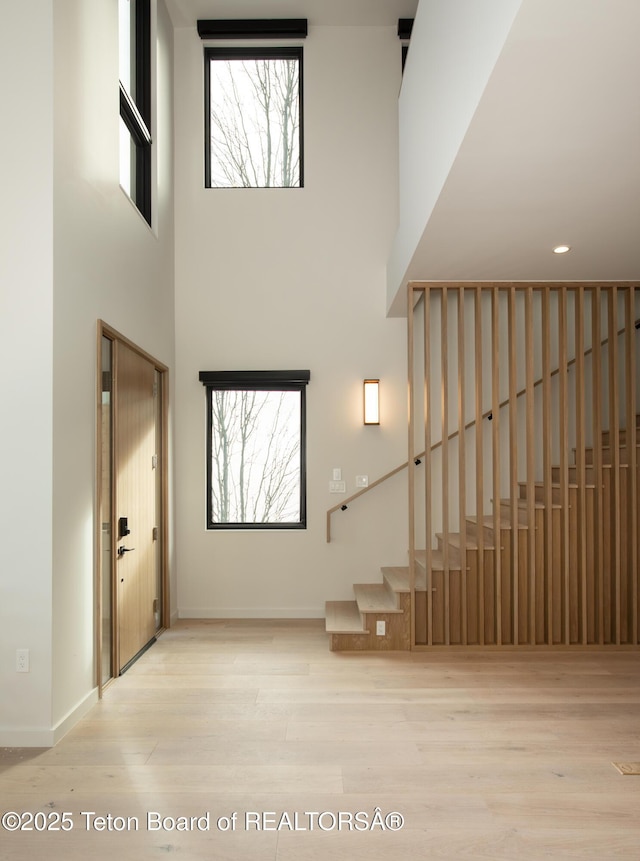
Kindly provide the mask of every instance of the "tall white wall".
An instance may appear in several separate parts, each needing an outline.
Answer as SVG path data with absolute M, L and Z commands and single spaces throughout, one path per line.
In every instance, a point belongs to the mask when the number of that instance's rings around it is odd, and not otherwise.
M 53 206 L 52 0 L 31 0 L 3 7 L 0 35 L 0 84 L 6 129 L 0 137 L 0 396 L 3 407 L 0 428 L 0 700 L 0 744 L 21 744 L 32 738 L 43 744 L 51 725 L 52 472 Z M 31 673 L 15 674 L 15 649 L 31 648 Z
M 152 135 L 156 145 L 156 190 L 152 231 L 119 186 L 118 113 L 118 35 L 117 4 L 107 0 L 65 0 L 55 3 L 55 145 L 54 430 L 54 628 L 54 726 L 75 710 L 94 686 L 93 553 L 95 481 L 95 451 L 96 321 L 101 318 L 172 368 L 173 364 L 173 227 L 171 99 L 172 83 L 172 29 L 162 2 L 158 4 L 157 105 Z
M 324 600 L 352 598 L 352 582 L 380 580 L 379 565 L 404 563 L 407 551 L 406 476 L 398 476 L 333 517 L 333 542 L 325 541 L 325 512 L 342 498 L 328 492 L 333 467 L 341 467 L 348 493 L 355 492 L 355 475 L 368 474 L 371 481 L 406 460 L 406 338 L 404 321 L 385 319 L 385 266 L 397 217 L 397 100 L 401 75 L 401 50 L 395 27 L 313 27 L 304 43 L 305 188 L 292 190 L 203 189 L 203 46 L 194 28 L 176 31 L 176 327 L 177 409 L 176 514 L 179 575 L 178 604 L 181 616 L 309 617 L 324 615 Z M 205 524 L 205 390 L 198 380 L 199 370 L 309 368 L 308 405 L 308 529 L 294 532 L 206 532 Z M 382 426 L 363 428 L 361 415 L 362 379 L 371 376 L 382 378 Z
M 1 744 L 52 744 L 95 700 L 94 560 L 96 381 L 96 323 L 102 318 L 173 369 L 173 305 L 172 28 L 162 0 L 158 3 L 157 108 L 153 132 L 156 149 L 156 193 L 154 229 L 149 228 L 119 186 L 118 149 L 118 47 L 117 4 L 109 0 L 30 0 L 3 10 L 2 80 L 15 100 L 16 135 L 2 136 L 2 145 L 12 148 L 3 158 L 2 239 L 8 254 L 2 253 L 2 356 L 3 422 L 2 539 L 2 622 L 0 626 Z M 31 650 L 31 673 L 15 675 L 15 648 Z
M 398 229 L 388 263 L 387 303 L 393 314 L 407 313 L 404 298 L 404 277 L 433 210 L 522 0 L 420 0 L 414 23 L 399 103 L 400 149 L 400 217 Z

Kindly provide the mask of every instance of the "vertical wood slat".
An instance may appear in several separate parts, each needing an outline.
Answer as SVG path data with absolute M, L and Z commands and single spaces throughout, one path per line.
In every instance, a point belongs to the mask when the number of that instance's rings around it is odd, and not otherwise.
M 475 455 L 476 469 L 476 503 L 478 562 L 478 637 L 480 645 L 485 645 L 485 605 L 486 601 L 485 586 L 484 555 L 484 455 L 483 422 L 483 348 L 482 325 L 482 290 L 479 284 L 475 291 L 474 300 L 475 379 L 475 431 L 476 451 Z
M 562 520 L 561 545 L 562 609 L 562 626 L 565 644 L 571 643 L 570 598 L 570 571 L 569 556 L 570 548 L 568 458 L 569 441 L 568 424 L 568 369 L 567 346 L 567 330 L 568 320 L 566 287 L 561 287 L 558 296 L 558 331 L 559 353 L 559 423 L 560 445 L 559 445 L 561 514 Z
M 576 433 L 577 495 L 578 509 L 577 513 L 578 591 L 579 637 L 583 644 L 587 644 L 587 566 L 586 479 L 585 398 L 585 350 L 584 327 L 584 291 L 578 288 L 575 292 L 575 342 L 576 372 L 575 376 L 576 396 L 575 410 L 576 420 Z
M 552 645 L 554 641 L 553 624 L 553 549 L 552 492 L 551 482 L 552 476 L 552 458 L 551 401 L 550 314 L 550 289 L 546 288 L 542 294 L 542 373 L 543 377 L 542 430 L 544 501 L 544 568 L 545 590 L 545 642 Z
M 612 568 L 614 579 L 614 620 L 615 642 L 618 646 L 621 641 L 621 579 L 620 538 L 620 457 L 619 434 L 619 407 L 618 380 L 617 289 L 614 285 L 608 293 L 609 310 L 608 315 L 609 392 L 609 443 L 611 474 L 612 521 L 611 525 L 612 543 Z
M 516 308 L 516 287 L 510 287 L 508 294 L 508 343 L 509 365 L 508 376 L 509 398 L 509 469 L 511 540 L 511 593 L 512 615 L 512 642 L 517 645 L 519 641 L 519 535 L 518 448 L 517 443 L 518 439 L 517 414 L 518 410 L 517 393 Z M 528 529 L 533 528 L 533 521 L 528 524 Z
M 529 526 L 528 540 L 529 610 L 529 643 L 533 645 L 536 641 L 536 596 L 535 511 L 535 428 L 534 395 L 534 340 L 533 317 L 533 290 L 530 286 L 526 290 L 525 315 L 526 390 L 526 471 L 527 493 L 527 519 Z
M 444 538 L 443 544 L 444 594 L 444 637 L 446 645 L 450 645 L 450 583 L 449 510 L 449 430 L 448 412 L 449 410 L 448 393 L 449 370 L 448 363 L 448 292 L 447 287 L 443 287 L 441 293 L 441 412 L 442 444 L 441 452 L 442 464 L 442 522 Z
M 458 424 L 459 434 L 458 439 L 459 519 L 461 578 L 461 642 L 466 646 L 468 639 L 467 633 L 468 629 L 467 555 L 466 548 L 466 456 L 465 421 L 465 288 L 460 287 L 458 291 L 458 323 L 457 342 L 458 364 Z
M 415 291 L 409 283 L 407 298 L 407 334 L 408 356 L 408 497 L 409 528 L 408 532 L 409 546 L 409 585 L 411 597 L 411 647 L 423 639 L 417 635 L 416 628 L 415 609 L 416 605 L 415 584 L 415 554 L 416 550 L 415 509 L 415 472 L 411 467 L 413 461 L 415 417 L 414 362 L 415 347 L 414 324 L 414 305 Z
M 638 644 L 638 542 L 637 527 L 638 497 L 637 474 L 636 383 L 636 353 L 634 317 L 635 301 L 635 292 L 633 286 L 629 286 L 625 295 L 625 333 L 626 421 L 625 442 L 629 467 L 627 505 L 628 503 L 628 527 L 627 532 L 628 554 L 627 561 L 629 576 L 631 583 L 631 644 Z
M 424 367 L 424 427 L 425 459 L 425 483 L 424 487 L 425 497 L 425 554 L 427 605 L 427 645 L 433 645 L 433 586 L 431 545 L 432 537 L 431 497 L 432 491 L 431 473 L 432 463 L 431 450 L 432 446 L 431 431 L 431 296 L 431 290 L 427 288 L 424 292 L 424 353 L 423 357 Z
M 492 326 L 492 450 L 493 472 L 493 524 L 495 548 L 494 559 L 494 583 L 495 597 L 494 604 L 496 645 L 502 645 L 502 564 L 500 548 L 501 544 L 500 469 L 500 398 L 499 391 L 500 369 L 499 307 L 499 288 L 492 289 L 491 298 Z
M 601 287 L 595 286 L 592 296 L 592 317 L 593 409 L 592 433 L 593 455 L 593 472 L 595 488 L 594 499 L 594 564 L 596 568 L 596 641 L 600 644 L 604 643 L 604 510 L 602 451 L 602 415 L 602 358 L 601 335 L 601 306 L 602 300 Z

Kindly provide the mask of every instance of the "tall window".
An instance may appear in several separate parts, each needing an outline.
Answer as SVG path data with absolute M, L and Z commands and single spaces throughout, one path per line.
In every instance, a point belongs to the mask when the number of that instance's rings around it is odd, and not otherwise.
M 205 48 L 206 135 L 205 170 L 207 187 L 301 187 L 303 183 L 302 142 L 302 47 L 253 49 L 237 48 Z
M 120 183 L 149 224 L 151 224 L 151 77 L 150 4 L 150 0 L 119 0 L 119 66 L 120 88 Z
M 208 529 L 259 528 L 306 528 L 305 427 L 305 390 L 310 377 L 309 371 L 253 371 L 249 372 L 200 372 L 200 379 L 207 388 L 207 525 Z

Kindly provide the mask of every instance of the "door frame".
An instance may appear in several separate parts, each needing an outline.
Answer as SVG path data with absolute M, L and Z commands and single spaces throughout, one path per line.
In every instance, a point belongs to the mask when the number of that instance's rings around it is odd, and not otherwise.
M 160 449 L 159 456 L 161 471 L 160 494 L 161 515 L 160 522 L 160 571 L 162 594 L 160 625 L 156 633 L 160 633 L 170 627 L 170 607 L 168 551 L 169 499 L 168 486 L 168 414 L 169 370 L 167 366 L 102 320 L 97 320 L 96 427 L 96 492 L 94 526 L 94 623 L 96 635 L 95 666 L 96 685 L 101 699 L 104 687 L 118 676 L 118 608 L 116 582 L 116 545 L 117 541 L 116 518 L 116 456 L 114 443 L 118 417 L 118 405 L 114 395 L 114 382 L 117 369 L 114 365 L 115 351 L 112 355 L 112 369 L 111 401 L 112 417 L 109 444 L 111 452 L 110 480 L 111 484 L 111 502 L 109 514 L 110 527 L 110 570 L 104 571 L 102 548 L 102 481 L 103 459 L 102 384 L 103 375 L 102 356 L 102 341 L 105 337 L 114 344 L 121 343 L 148 361 L 159 374 L 161 405 Z M 105 576 L 109 578 L 111 589 L 111 677 L 104 682 L 102 676 L 103 639 L 102 606 L 102 589 Z

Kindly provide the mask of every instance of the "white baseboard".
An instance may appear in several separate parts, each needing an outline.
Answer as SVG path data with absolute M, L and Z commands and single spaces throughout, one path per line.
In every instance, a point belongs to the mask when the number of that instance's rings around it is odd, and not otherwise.
M 211 608 L 182 608 L 178 610 L 178 618 L 183 619 L 317 619 L 325 618 L 324 608 Z
M 53 730 L 54 736 L 54 744 L 56 744 L 80 720 L 84 717 L 87 713 L 98 701 L 98 688 L 96 687 L 87 694 L 85 698 L 78 703 L 66 716 L 55 725 Z
M 94 688 L 61 720 L 53 728 L 31 727 L 15 729 L 0 726 L 0 747 L 25 748 L 53 747 L 91 708 L 98 700 L 98 689 Z
M 54 746 L 54 735 L 53 730 L 49 729 L 33 727 L 25 727 L 18 729 L 13 729 L 5 727 L 0 727 L 0 747 L 15 748 L 48 748 Z

